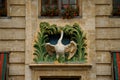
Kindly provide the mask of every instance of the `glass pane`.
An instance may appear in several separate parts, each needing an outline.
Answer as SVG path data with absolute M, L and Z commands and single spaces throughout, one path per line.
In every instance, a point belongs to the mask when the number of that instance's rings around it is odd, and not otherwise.
M 52 0 L 52 4 L 57 5 L 58 4 L 58 0 Z
M 49 4 L 49 0 L 42 0 L 42 5 L 48 5 Z
M 113 0 L 113 13 L 112 11 L 113 16 L 120 16 L 120 0 Z
M 2 3 L 2 0 L 0 0 L 0 3 Z
M 2 8 L 3 7 L 1 2 L 0 4 L 0 8 Z
M 49 0 L 42 0 L 42 13 L 46 11 L 46 9 L 49 5 Z
M 69 4 L 69 1 L 67 0 L 62 0 L 62 3 L 65 4 Z
M 77 8 L 76 5 L 71 5 L 75 10 Z
M 70 0 L 70 4 L 76 4 L 76 0 Z
M 2 0 L 0 0 L 0 8 L 4 8 L 4 1 Z
M 51 0 L 52 2 L 51 3 L 51 7 L 54 8 L 58 8 L 58 0 Z
M 113 0 L 113 9 L 117 9 L 120 8 L 120 0 Z
M 44 16 L 52 16 L 50 17 L 54 16 L 58 16 L 59 10 L 58 11 L 58 6 L 57 1 L 59 0 L 42 0 L 42 6 L 41 13 L 42 11 L 41 15 Z
M 61 8 L 62 9 L 69 7 L 69 5 L 67 3 L 66 5 L 62 5 Z
M 5 4 L 6 0 L 0 0 L 0 16 L 7 16 L 7 14 L 6 3 Z
M 42 11 L 45 11 L 45 6 L 42 6 Z

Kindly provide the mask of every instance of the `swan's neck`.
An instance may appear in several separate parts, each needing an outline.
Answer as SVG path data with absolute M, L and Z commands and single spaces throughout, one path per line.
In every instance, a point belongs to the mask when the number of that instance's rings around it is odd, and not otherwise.
M 58 41 L 58 43 L 62 43 L 61 42 L 63 38 L 63 31 L 61 31 L 61 35 Z

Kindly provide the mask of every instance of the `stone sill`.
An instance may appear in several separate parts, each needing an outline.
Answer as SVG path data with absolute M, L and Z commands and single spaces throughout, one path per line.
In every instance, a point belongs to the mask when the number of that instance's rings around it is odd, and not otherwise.
M 108 51 L 111 53 L 118 52 L 120 52 L 120 50 L 116 50 L 112 51 Z
M 85 63 L 81 64 L 30 64 L 29 67 L 34 70 L 60 70 L 58 69 L 63 70 L 87 70 L 91 68 L 92 66 L 93 65 L 88 63 Z
M 0 19 L 11 19 L 11 17 L 10 16 L 2 17 L 1 15 Z
M 38 16 L 39 19 L 64 19 L 62 17 L 58 16 L 48 17 L 42 16 Z M 73 18 L 70 19 L 79 19 L 83 17 L 81 16 L 77 16 Z M 69 19 L 68 18 L 68 20 L 69 20 Z
M 111 16 L 113 15 L 109 16 L 109 18 L 120 18 L 120 16 Z

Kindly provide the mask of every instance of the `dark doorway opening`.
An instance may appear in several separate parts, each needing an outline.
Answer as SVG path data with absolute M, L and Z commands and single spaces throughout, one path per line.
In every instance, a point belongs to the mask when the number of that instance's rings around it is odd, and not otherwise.
M 39 80 L 80 80 L 80 77 L 41 77 L 41 79 Z

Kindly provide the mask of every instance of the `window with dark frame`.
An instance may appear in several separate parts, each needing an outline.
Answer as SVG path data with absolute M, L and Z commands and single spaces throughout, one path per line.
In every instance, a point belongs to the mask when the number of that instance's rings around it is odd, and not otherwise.
M 62 16 L 64 18 L 72 18 L 78 16 L 79 16 L 79 11 L 78 0 L 42 0 L 41 5 L 42 5 L 41 10 L 41 16 L 51 17 L 58 16 Z
M 8 80 L 8 76 L 9 64 L 9 52 L 0 52 L 0 80 Z
M 112 61 L 113 71 L 112 69 L 113 75 L 113 80 L 120 80 L 120 52 L 116 52 L 118 51 L 114 52 L 111 52 L 112 56 Z
M 113 10 L 112 15 L 115 16 L 120 16 L 120 0 L 113 0 Z
M 0 0 L 0 17 L 8 16 L 7 15 L 7 1 L 5 0 Z

